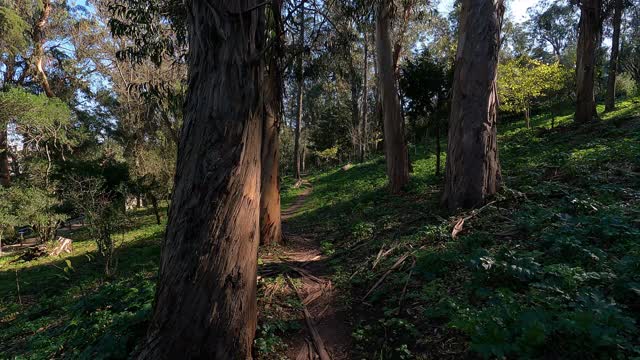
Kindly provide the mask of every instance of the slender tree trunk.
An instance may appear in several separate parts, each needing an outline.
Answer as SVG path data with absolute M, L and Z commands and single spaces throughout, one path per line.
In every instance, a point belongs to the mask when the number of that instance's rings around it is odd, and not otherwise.
M 501 179 L 497 145 L 497 91 L 496 82 L 502 18 L 504 11 L 504 4 L 502 0 L 464 0 L 462 4 L 460 24 L 459 44 L 456 57 L 456 66 L 452 99 L 446 168 L 445 190 L 443 200 L 450 210 L 475 207 L 485 203 L 487 198 L 496 193 L 500 185 Z
M 613 22 L 613 31 L 612 44 L 607 87 L 607 95 L 605 107 L 605 111 L 612 111 L 615 109 L 616 89 L 616 82 L 619 54 L 620 44 L 621 22 L 623 10 L 623 0 L 615 0 Z
M 281 0 L 273 0 L 272 5 L 272 11 L 276 20 L 276 51 L 271 57 L 264 90 L 264 101 L 265 101 L 263 118 L 262 159 L 260 212 L 260 224 L 261 230 L 260 235 L 261 245 L 281 244 L 282 240 L 280 191 L 279 174 L 279 137 L 282 102 L 281 84 L 282 80 L 280 67 L 277 58 L 280 54 L 282 29 L 281 28 Z
M 364 57 L 363 76 L 364 82 L 363 86 L 362 103 L 362 117 L 360 135 L 361 135 L 360 154 L 360 162 L 364 162 L 366 156 L 367 146 L 367 132 L 368 110 L 368 75 L 369 71 L 368 62 L 368 34 L 366 29 L 364 35 Z
M 583 0 L 581 3 L 581 14 L 579 26 L 579 35 L 577 53 L 576 75 L 577 83 L 577 98 L 575 120 L 578 123 L 585 123 L 593 121 L 597 116 L 594 88 L 595 84 L 596 58 L 596 52 L 599 42 L 601 23 L 600 17 L 601 7 L 601 0 Z
M 379 89 L 384 119 L 384 130 L 385 152 L 390 189 L 392 193 L 399 193 L 409 180 L 409 167 L 408 152 L 404 136 L 404 128 L 395 74 L 391 34 L 391 0 L 380 0 L 378 8 L 376 27 L 377 57 L 380 80 L 380 85 Z
M 530 109 L 527 107 L 525 110 L 525 117 L 527 129 L 529 129 L 531 128 L 530 119 Z
M 51 11 L 51 0 L 43 0 L 42 2 L 43 8 L 39 18 L 36 22 L 33 30 L 34 52 L 33 56 L 35 63 L 36 70 L 40 79 L 41 84 L 48 98 L 56 97 L 50 86 L 44 66 L 44 57 L 45 31 Z
M 303 102 L 304 80 L 304 63 L 303 58 L 305 53 L 304 49 L 305 43 L 305 17 L 304 0 L 301 1 L 301 19 L 300 48 L 300 53 L 298 58 L 297 71 L 298 71 L 297 78 L 298 85 L 297 108 L 297 115 L 295 129 L 294 159 L 295 175 L 296 180 L 301 180 L 301 161 L 300 157 L 301 145 L 301 125 L 303 114 Z
M 161 217 L 158 204 L 158 200 L 154 195 L 150 195 L 150 199 L 152 204 L 153 209 L 156 219 L 157 225 L 161 225 Z
M 175 186 L 163 249 L 154 309 L 147 336 L 139 359 L 250 359 L 257 320 L 256 287 L 257 252 L 259 238 L 262 108 L 261 90 L 264 75 L 262 62 L 257 57 L 264 48 L 265 16 L 259 0 L 190 0 L 186 2 L 189 36 L 189 89 L 185 105 L 183 127 L 178 155 Z
M 436 176 L 440 176 L 441 172 L 441 123 L 440 119 L 437 119 L 436 122 Z
M 360 136 L 359 127 L 360 129 L 360 117 L 359 100 L 358 102 L 359 94 L 359 83 L 356 72 L 355 66 L 351 63 L 350 68 L 351 102 L 352 127 L 353 131 L 352 136 L 352 154 L 349 156 L 354 162 L 357 157 L 359 152 L 358 143 Z
M 0 186 L 9 187 L 11 183 L 11 175 L 9 162 L 8 149 L 8 144 L 7 125 L 2 123 L 2 128 L 0 128 Z

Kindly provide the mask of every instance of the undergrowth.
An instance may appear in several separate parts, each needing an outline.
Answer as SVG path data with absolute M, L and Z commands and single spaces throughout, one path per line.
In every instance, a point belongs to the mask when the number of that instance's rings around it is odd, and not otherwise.
M 558 358 L 571 359 L 630 358 L 640 356 L 639 332 L 640 302 L 640 106 L 637 98 L 620 103 L 617 111 L 602 115 L 603 121 L 582 126 L 573 125 L 570 112 L 552 122 L 547 114 L 533 118 L 533 129 L 525 129 L 522 122 L 500 126 L 499 144 L 505 186 L 489 205 L 479 211 L 446 214 L 439 206 L 442 178 L 434 176 L 435 154 L 422 148 L 414 155 L 414 170 L 411 183 L 402 197 L 387 194 L 383 159 L 377 158 L 346 171 L 337 169 L 312 177 L 314 192 L 308 197 L 305 212 L 292 220 L 292 226 L 307 232 L 311 229 L 322 239 L 332 239 L 322 247 L 336 249 L 332 262 L 336 270 L 335 281 L 351 298 L 344 301 L 351 306 L 356 359 L 433 359 L 470 357 L 493 358 Z M 407 259 L 365 298 L 376 282 L 405 255 Z M 462 232 L 454 238 L 451 231 L 461 218 L 466 218 Z

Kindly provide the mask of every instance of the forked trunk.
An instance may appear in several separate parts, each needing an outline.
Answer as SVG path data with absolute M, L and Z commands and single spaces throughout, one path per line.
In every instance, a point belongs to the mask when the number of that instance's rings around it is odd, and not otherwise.
M 404 136 L 404 125 L 402 117 L 395 73 L 391 35 L 391 0 L 380 0 L 378 7 L 376 26 L 376 39 L 380 97 L 384 122 L 384 145 L 390 189 L 392 193 L 399 193 L 409 181 L 409 167 L 408 152 Z
M 456 58 L 456 64 L 448 140 L 448 155 L 446 161 L 446 171 L 445 188 L 443 200 L 450 210 L 475 207 L 485 203 L 487 198 L 496 193 L 500 185 L 501 177 L 497 146 L 497 91 L 496 82 L 501 24 L 504 11 L 504 4 L 502 0 L 463 0 L 461 11 L 459 43 Z
M 581 3 L 581 14 L 579 28 L 579 35 L 577 53 L 576 75 L 577 85 L 577 99 L 576 106 L 575 121 L 579 123 L 585 123 L 593 121 L 597 117 L 594 88 L 595 84 L 596 58 L 596 52 L 599 42 L 601 22 L 600 18 L 601 4 L 601 0 L 583 0 Z
M 147 336 L 139 359 L 250 359 L 256 325 L 256 272 L 259 237 L 262 107 L 261 92 L 264 67 L 258 57 L 264 46 L 264 12 L 259 0 L 228 1 L 216 0 L 191 0 L 186 2 L 189 34 L 189 88 L 184 111 L 184 122 L 179 149 L 174 191 L 163 249 L 154 309 Z
M 612 111 L 615 109 L 616 89 L 616 81 L 618 65 L 620 43 L 621 23 L 623 8 L 623 0 L 615 0 L 613 22 L 613 31 L 612 44 L 607 86 L 607 93 L 605 107 L 605 111 Z
M 2 128 L 0 128 L 0 186 L 5 187 L 9 187 L 11 182 L 10 168 L 8 152 L 8 142 L 7 129 L 6 124 L 2 124 Z

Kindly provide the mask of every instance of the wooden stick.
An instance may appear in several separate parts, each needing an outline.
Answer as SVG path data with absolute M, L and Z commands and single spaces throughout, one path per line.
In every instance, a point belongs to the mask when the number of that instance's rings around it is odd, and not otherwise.
M 402 264 L 411 254 L 411 252 L 409 252 L 404 255 L 398 259 L 394 265 L 378 280 L 375 284 L 366 294 L 362 299 L 362 301 L 366 300 L 367 297 L 385 280 L 387 276 Z
M 314 345 L 319 356 L 321 360 L 331 360 L 331 359 L 324 345 L 324 343 L 314 324 L 313 323 L 313 319 L 306 306 L 302 303 L 303 310 L 305 317 L 305 321 L 312 338 Z M 290 287 L 294 290 L 301 302 L 304 302 L 300 294 L 288 275 L 286 275 L 286 279 Z

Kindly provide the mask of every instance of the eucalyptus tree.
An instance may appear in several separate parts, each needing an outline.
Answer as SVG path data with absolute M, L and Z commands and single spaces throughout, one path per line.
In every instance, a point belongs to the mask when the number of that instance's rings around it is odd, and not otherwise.
M 257 249 L 259 241 L 262 112 L 261 91 L 264 68 L 261 58 L 265 45 L 265 13 L 263 4 L 255 0 L 236 2 L 227 1 L 194 0 L 186 2 L 189 39 L 189 85 L 178 157 L 176 180 L 162 256 L 154 309 L 147 337 L 139 359 L 203 358 L 224 359 L 250 359 L 256 324 L 256 291 Z
M 445 187 L 443 201 L 450 210 L 474 207 L 482 204 L 499 189 L 501 181 L 501 172 L 498 158 L 497 137 L 497 72 L 500 43 L 500 31 L 505 8 L 503 0 L 463 0 L 461 6 L 459 37 L 453 88 L 448 140 Z
M 613 26 L 612 42 L 608 72 L 607 87 L 607 91 L 605 105 L 605 111 L 611 111 L 615 109 L 616 87 L 616 82 L 619 64 L 621 29 L 622 20 L 625 7 L 629 5 L 626 0 L 613 0 L 613 5 L 612 28 Z
M 396 72 L 396 67 L 399 56 L 398 48 L 393 48 L 392 37 L 392 30 L 393 2 L 389 0 L 379 0 L 376 15 L 376 53 L 379 78 L 379 87 L 384 123 L 384 133 L 385 153 L 390 192 L 399 193 L 409 181 L 409 162 L 404 130 L 404 121 L 402 116 L 398 91 Z
M 534 37 L 541 48 L 550 47 L 555 60 L 569 66 L 569 62 L 565 56 L 566 50 L 576 43 L 578 34 L 578 20 L 576 12 L 574 8 L 569 1 L 552 1 L 546 0 L 540 2 L 534 7 L 530 8 L 528 11 L 530 19 L 527 23 L 528 27 L 528 32 Z
M 576 93 L 576 105 L 575 122 L 580 123 L 584 123 L 591 122 L 599 117 L 596 110 L 595 91 L 595 82 L 597 63 L 597 50 L 600 46 L 602 38 L 603 25 L 613 8 L 613 2 L 617 0 L 572 0 L 579 6 L 580 10 L 579 35 L 577 48 L 576 79 L 577 88 Z

